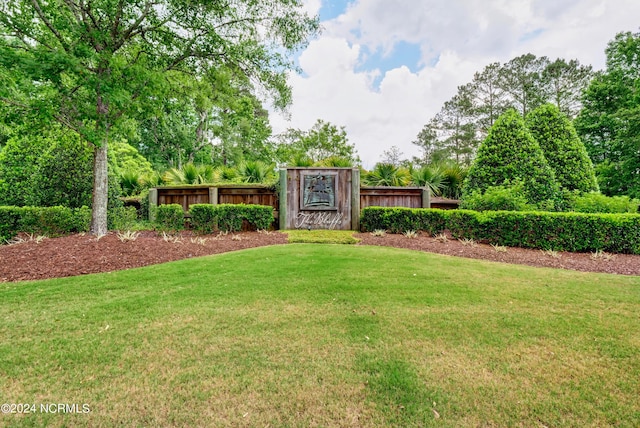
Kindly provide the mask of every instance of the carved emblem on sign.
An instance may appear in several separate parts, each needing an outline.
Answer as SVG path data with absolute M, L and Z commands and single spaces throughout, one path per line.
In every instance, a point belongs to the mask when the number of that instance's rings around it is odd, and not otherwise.
M 301 187 L 300 209 L 304 210 L 337 210 L 336 201 L 336 190 L 337 174 L 309 174 L 302 176 Z

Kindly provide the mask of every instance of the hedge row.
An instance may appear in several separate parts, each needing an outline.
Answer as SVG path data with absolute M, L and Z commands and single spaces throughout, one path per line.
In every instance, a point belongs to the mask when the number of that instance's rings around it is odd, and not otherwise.
M 165 204 L 154 207 L 155 213 L 155 222 L 158 228 L 159 229 L 165 231 L 178 231 L 183 229 L 185 221 L 182 205 L 178 204 Z
M 49 236 L 56 236 L 78 232 L 85 232 L 89 230 L 91 218 L 91 212 L 89 208 L 85 207 L 77 208 L 73 209 L 61 206 L 51 207 L 26 207 L 0 206 L 0 243 L 4 243 L 15 237 L 19 232 L 30 233 Z
M 249 226 L 258 230 L 269 229 L 274 220 L 273 207 L 259 205 L 229 204 L 212 205 L 210 204 L 195 204 L 190 206 L 191 226 L 196 230 L 205 233 L 209 233 L 215 230 L 228 231 L 232 232 L 242 230 L 243 222 L 246 221 Z
M 450 210 L 369 207 L 362 210 L 361 223 L 363 231 L 371 231 L 377 229 L 385 229 L 395 233 L 410 230 L 421 230 L 435 235 L 447 228 L 455 238 L 467 238 L 505 246 L 577 252 L 604 251 L 615 253 L 640 254 L 640 214 L 600 214 L 496 211 L 480 212 L 465 210 Z
M 365 207 L 361 213 L 361 229 L 364 231 L 373 231 L 377 229 L 386 230 L 392 233 L 400 233 L 410 230 L 419 231 L 425 231 L 433 235 L 440 233 L 446 228 L 446 211 L 437 209 L 386 208 L 384 207 Z

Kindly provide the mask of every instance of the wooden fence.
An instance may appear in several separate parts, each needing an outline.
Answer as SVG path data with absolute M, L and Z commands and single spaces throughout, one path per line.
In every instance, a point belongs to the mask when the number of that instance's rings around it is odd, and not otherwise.
M 177 204 L 182 206 L 186 216 L 188 216 L 188 212 L 191 205 L 196 204 L 251 204 L 271 206 L 275 209 L 274 217 L 278 219 L 278 195 L 274 189 L 264 185 L 224 185 L 220 186 L 200 185 L 191 185 L 189 186 L 167 186 L 150 189 L 149 198 L 150 206 L 154 206 L 168 204 Z M 150 210 L 150 215 L 152 215 L 153 210 Z
M 360 187 L 360 205 L 361 209 L 369 206 L 392 207 L 423 208 L 430 208 L 430 198 L 428 190 L 420 187 L 388 187 L 383 186 L 379 187 Z
M 278 225 L 279 211 L 279 195 L 274 188 L 263 185 L 224 185 L 220 186 L 200 185 L 193 185 L 189 186 L 170 186 L 151 188 L 149 196 L 150 206 L 169 204 L 178 204 L 182 206 L 184 211 L 188 213 L 190 206 L 194 204 L 249 204 L 264 205 L 273 207 L 276 221 L 273 225 Z M 415 187 L 364 187 L 359 188 L 359 197 L 360 209 L 371 206 L 394 207 L 454 209 L 458 207 L 458 201 L 432 197 L 426 189 Z M 292 192 L 287 192 L 288 196 Z

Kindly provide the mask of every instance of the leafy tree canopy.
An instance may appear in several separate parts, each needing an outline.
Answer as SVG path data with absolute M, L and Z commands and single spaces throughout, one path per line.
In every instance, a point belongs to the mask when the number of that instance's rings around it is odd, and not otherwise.
M 296 163 L 300 161 L 311 164 L 322 161 L 331 157 L 346 159 L 353 165 L 359 164 L 361 161 L 353 144 L 348 142 L 347 134 L 344 127 L 338 127 L 328 122 L 317 120 L 311 129 L 307 131 L 303 131 L 296 129 L 290 129 L 280 136 L 280 142 L 277 148 L 277 158 L 280 163 L 287 164 Z
M 595 77 L 591 82 L 584 95 L 583 102 L 584 106 L 575 122 L 576 129 L 583 140 L 588 152 L 596 166 L 601 191 L 607 195 L 625 195 L 640 198 L 640 33 L 623 32 L 618 34 L 608 45 L 606 51 L 606 70 Z
M 108 173 L 107 160 L 108 144 L 128 119 L 156 109 L 165 99 L 179 96 L 169 77 L 175 74 L 203 76 L 210 70 L 225 66 L 245 76 L 273 99 L 278 107 L 285 107 L 290 99 L 290 91 L 286 83 L 286 70 L 293 68 L 288 53 L 298 48 L 317 32 L 319 22 L 303 13 L 301 3 L 281 0 L 211 2 L 207 0 L 87 0 L 83 1 L 7 0 L 0 3 L 0 100 L 27 112 L 37 112 L 36 116 L 43 121 L 53 119 L 78 133 L 93 149 L 93 175 L 92 234 L 106 234 L 107 224 Z

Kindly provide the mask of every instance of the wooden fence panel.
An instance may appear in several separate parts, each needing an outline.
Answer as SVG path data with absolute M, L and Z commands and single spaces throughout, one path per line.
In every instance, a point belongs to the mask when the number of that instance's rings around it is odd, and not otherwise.
M 423 208 L 427 205 L 423 200 L 424 188 L 394 187 L 361 187 L 360 192 L 360 199 L 361 209 L 370 206 L 391 207 Z
M 274 190 L 263 187 L 232 187 L 218 187 L 218 204 L 250 204 L 270 206 L 277 210 L 278 210 L 278 196 Z
M 168 187 L 162 187 L 158 188 L 158 205 L 173 204 L 178 204 L 182 206 L 184 211 L 187 212 L 190 206 L 194 204 L 210 203 L 209 196 L 209 186 L 195 186 L 193 187 L 184 187 L 180 188 Z

